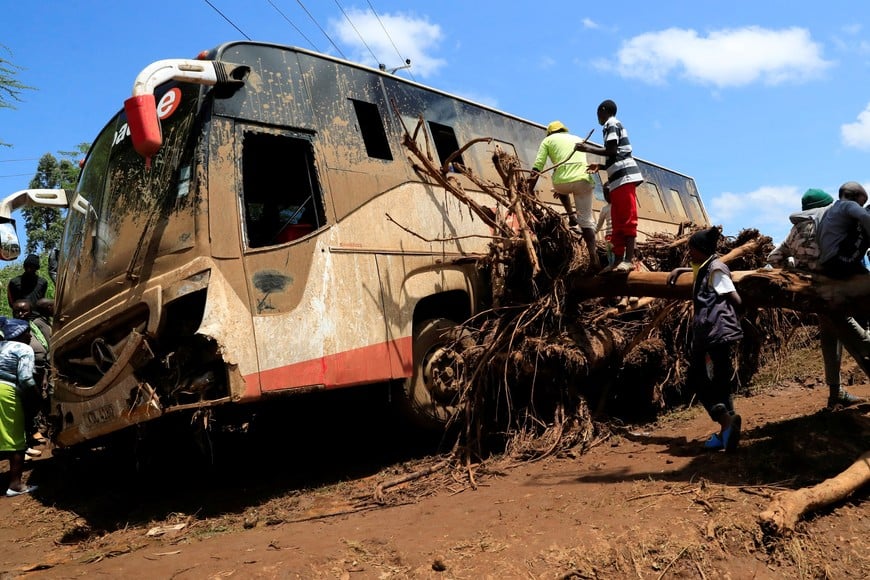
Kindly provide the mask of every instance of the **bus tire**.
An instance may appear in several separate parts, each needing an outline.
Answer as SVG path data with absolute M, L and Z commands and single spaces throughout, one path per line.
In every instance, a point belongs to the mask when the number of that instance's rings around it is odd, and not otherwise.
M 415 325 L 413 340 L 413 374 L 402 383 L 401 397 L 403 410 L 413 424 L 425 430 L 431 431 L 444 429 L 456 411 L 455 405 L 459 390 L 443 389 L 443 382 L 433 379 L 441 375 L 441 371 L 451 364 L 455 359 L 449 346 L 456 342 L 459 323 L 446 318 L 436 318 L 423 321 Z

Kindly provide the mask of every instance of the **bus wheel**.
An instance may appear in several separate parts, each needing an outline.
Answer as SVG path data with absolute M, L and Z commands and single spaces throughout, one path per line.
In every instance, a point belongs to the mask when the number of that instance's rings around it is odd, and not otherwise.
M 436 318 L 423 321 L 416 325 L 413 340 L 413 375 L 404 381 L 401 395 L 403 406 L 412 421 L 420 427 L 430 430 L 443 429 L 456 411 L 455 405 L 459 394 L 456 363 L 462 363 L 453 347 L 457 342 L 459 325 L 455 321 L 444 318 Z

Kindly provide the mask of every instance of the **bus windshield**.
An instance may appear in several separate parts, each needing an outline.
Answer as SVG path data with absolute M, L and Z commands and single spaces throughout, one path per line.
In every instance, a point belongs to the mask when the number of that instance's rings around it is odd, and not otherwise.
M 164 232 L 171 215 L 174 229 L 178 227 L 187 228 L 187 236 L 180 236 L 192 244 L 193 226 L 192 209 L 192 162 L 195 136 L 192 130 L 199 91 L 198 86 L 168 83 L 155 92 L 163 136 L 163 146 L 148 168 L 133 148 L 126 117 L 123 110 L 104 128 L 91 147 L 76 190 L 79 200 L 74 211 L 69 212 L 62 247 L 67 265 L 62 284 L 63 291 L 85 292 L 125 272 L 130 275 L 145 247 L 151 245 L 155 232 Z M 167 242 L 160 240 L 160 248 L 165 249 Z M 179 249 L 176 236 L 174 249 Z

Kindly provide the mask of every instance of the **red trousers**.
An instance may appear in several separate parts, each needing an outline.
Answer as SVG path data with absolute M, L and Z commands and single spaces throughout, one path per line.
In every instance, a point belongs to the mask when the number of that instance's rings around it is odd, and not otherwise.
M 625 238 L 630 237 L 636 237 L 638 220 L 637 215 L 637 203 L 636 192 L 637 182 L 632 182 L 620 186 L 610 192 L 613 252 L 618 260 L 625 254 Z

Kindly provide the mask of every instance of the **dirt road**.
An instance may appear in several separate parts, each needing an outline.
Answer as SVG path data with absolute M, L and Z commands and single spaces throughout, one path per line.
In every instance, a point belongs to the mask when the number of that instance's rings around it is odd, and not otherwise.
M 744 421 L 744 441 L 736 455 L 700 452 L 700 444 L 713 427 L 699 407 L 673 413 L 653 424 L 618 427 L 582 456 L 556 458 L 497 471 L 494 463 L 477 471 L 479 488 L 469 490 L 461 477 L 454 484 L 397 489 L 387 495 L 392 507 L 374 508 L 367 502 L 377 484 L 427 460 L 416 447 L 387 452 L 391 439 L 388 430 L 363 433 L 373 418 L 349 426 L 340 417 L 314 431 L 288 430 L 288 440 L 273 439 L 266 449 L 248 449 L 211 474 L 184 468 L 143 476 L 105 469 L 105 455 L 62 461 L 48 458 L 30 462 L 30 478 L 43 486 L 35 496 L 0 499 L 0 570 L 13 577 L 57 578 L 92 577 L 159 578 L 510 578 L 870 578 L 870 516 L 867 490 L 799 525 L 798 532 L 788 539 L 766 541 L 754 520 L 775 492 L 812 484 L 837 473 L 870 446 L 870 405 L 836 412 L 823 411 L 826 395 L 815 359 L 792 376 L 778 377 L 779 387 L 736 400 Z M 851 391 L 870 398 L 870 384 L 851 386 Z M 794 356 L 815 357 L 810 351 Z

